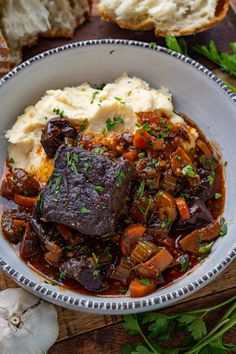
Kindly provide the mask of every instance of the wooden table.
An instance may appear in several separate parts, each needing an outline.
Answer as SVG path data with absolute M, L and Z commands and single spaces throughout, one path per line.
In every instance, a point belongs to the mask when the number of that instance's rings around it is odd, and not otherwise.
M 50 354 L 91 354 L 95 352 L 99 354 L 118 354 L 122 346 L 131 340 L 123 329 L 121 324 L 122 318 L 119 316 L 99 316 L 80 313 L 68 310 L 58 307 L 58 311 L 60 330 L 58 341 L 49 351 Z M 209 285 L 177 305 L 173 306 L 166 311 L 180 311 L 211 305 L 229 297 L 236 293 L 236 260 L 215 280 Z M 142 32 L 121 30 L 115 25 L 102 22 L 94 10 L 92 20 L 76 32 L 75 37 L 70 42 L 80 40 L 106 38 L 114 38 L 131 39 L 150 42 L 154 41 L 162 45 L 164 44 L 163 39 L 155 38 L 152 32 Z M 214 39 L 221 50 L 229 50 L 228 43 L 236 40 L 236 16 L 231 9 L 225 20 L 214 28 L 208 31 L 188 38 L 189 45 L 200 44 L 208 44 L 211 39 Z M 68 40 L 62 39 L 40 39 L 38 46 L 24 50 L 24 57 L 28 58 L 45 50 L 68 42 Z M 214 65 L 198 55 L 191 53 L 193 57 L 221 76 L 223 75 Z M 0 289 L 17 286 L 2 273 L 0 273 Z M 230 342 L 236 344 L 236 329 L 233 329 L 227 333 L 226 339 Z M 226 79 L 236 86 L 236 80 Z

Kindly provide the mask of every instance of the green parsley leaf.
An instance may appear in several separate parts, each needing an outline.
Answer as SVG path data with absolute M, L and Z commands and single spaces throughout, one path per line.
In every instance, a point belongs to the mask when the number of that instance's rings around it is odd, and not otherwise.
M 166 45 L 168 48 L 181 54 L 188 56 L 187 43 L 183 38 L 181 38 L 177 40 L 176 37 L 172 36 L 167 36 L 165 39 Z
M 94 189 L 98 192 L 102 192 L 104 189 L 104 187 L 100 186 L 95 186 L 95 188 Z
M 9 164 L 14 164 L 15 162 L 13 158 L 12 158 L 9 160 Z
M 158 135 L 159 138 L 168 138 L 169 137 L 168 133 L 161 131 L 163 132 L 159 132 Z
M 110 118 L 107 119 L 106 124 L 106 131 L 109 132 L 113 130 L 119 126 L 119 125 L 124 124 L 124 120 L 121 116 L 117 116 L 113 118 L 113 120 Z
M 99 95 L 99 91 L 95 91 L 92 96 L 92 98 L 90 102 L 90 104 L 93 104 L 95 99 L 97 95 L 98 93 Z
M 60 282 L 64 282 L 65 279 L 67 275 L 67 271 L 61 271 L 59 274 L 59 280 Z
M 151 283 L 150 279 L 146 278 L 142 278 L 141 280 L 140 278 L 140 283 L 144 285 L 149 286 L 151 285 Z
M 206 244 L 208 243 L 202 244 L 200 245 L 199 249 L 199 253 L 203 254 L 208 253 L 210 252 L 214 244 L 214 240 L 213 242 Z
M 124 171 L 119 171 L 116 176 L 115 184 L 118 186 L 121 185 L 125 176 Z
M 96 153 L 101 154 L 104 152 L 104 148 L 98 147 L 94 148 L 91 150 Z
M 78 164 L 78 155 L 74 154 L 73 155 L 69 152 L 66 153 L 67 161 L 67 165 L 73 173 L 74 173 L 78 176 L 79 175 L 78 170 L 76 164 L 77 162 Z
M 124 329 L 132 333 L 132 334 L 136 333 L 136 334 L 140 333 L 140 327 L 137 319 L 137 315 L 125 315 L 124 318 Z
M 59 109 L 60 108 L 54 108 L 53 111 L 55 113 L 61 118 L 64 118 L 64 111 Z
M 81 215 L 82 214 L 89 214 L 90 212 L 90 210 L 85 207 L 84 207 L 80 208 Z
M 89 171 L 91 166 L 90 165 L 88 162 L 85 162 L 83 169 L 83 170 L 85 173 Z
M 220 228 L 220 236 L 222 236 L 222 237 L 226 235 L 228 230 L 228 228 L 227 223 L 226 223 L 224 218 L 222 217 L 221 216 L 220 223 L 221 227 Z
M 182 169 L 182 171 L 183 175 L 184 175 L 191 178 L 195 178 L 196 176 L 193 166 L 189 164 L 189 165 L 184 166 Z
M 188 269 L 189 271 L 190 265 L 189 258 L 183 255 L 181 257 L 180 255 L 179 262 L 179 263 L 181 267 L 181 272 L 183 272 L 183 273 L 187 271 Z
M 145 182 L 146 181 L 142 180 L 136 194 L 137 194 L 138 199 L 139 198 L 142 198 L 144 194 L 145 186 Z
M 106 83 L 102 83 L 100 84 L 99 84 L 95 85 L 97 84 L 94 85 L 97 90 L 103 90 L 103 89 L 106 85 Z
M 178 318 L 178 320 L 181 324 L 185 324 L 191 334 L 195 340 L 199 340 L 200 339 L 207 334 L 207 330 L 205 322 L 203 319 L 194 315 L 188 314 L 184 314 Z
M 96 254 L 94 253 L 96 252 L 92 252 L 92 256 L 94 260 L 98 265 L 99 261 L 99 260 Z
M 222 194 L 218 193 L 215 193 L 215 199 L 217 200 L 222 198 Z

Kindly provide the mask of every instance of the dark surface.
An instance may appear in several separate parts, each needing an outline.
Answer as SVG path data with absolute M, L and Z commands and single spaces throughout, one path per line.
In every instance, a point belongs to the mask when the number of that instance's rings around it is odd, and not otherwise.
M 133 175 L 132 165 L 128 161 L 120 160 L 113 161 L 106 157 L 92 152 L 85 151 L 79 148 L 75 148 L 62 146 L 58 151 L 55 163 L 55 169 L 45 188 L 41 194 L 41 198 L 37 205 L 36 210 L 49 221 L 62 223 L 87 235 L 100 235 L 113 232 L 117 224 L 117 220 L 125 210 L 125 205 L 128 199 Z M 59 179 L 60 183 L 57 190 L 55 181 Z M 72 159 L 72 164 L 69 163 L 67 158 Z M 97 190 L 98 186 L 101 190 Z

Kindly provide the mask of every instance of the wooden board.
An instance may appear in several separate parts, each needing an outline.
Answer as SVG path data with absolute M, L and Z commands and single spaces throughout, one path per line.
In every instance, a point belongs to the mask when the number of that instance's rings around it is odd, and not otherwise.
M 116 354 L 120 353 L 120 349 L 125 343 L 129 343 L 130 339 L 123 330 L 120 316 L 102 316 L 86 314 L 72 311 L 57 307 L 60 329 L 58 341 L 49 351 L 50 354 L 91 354 L 96 351 L 99 354 Z M 164 40 L 160 38 L 155 38 L 152 31 L 143 32 L 123 30 L 112 24 L 102 22 L 94 10 L 93 16 L 90 22 L 77 30 L 74 38 L 70 41 L 63 39 L 50 39 L 42 38 L 36 47 L 30 48 L 24 50 L 24 58 L 26 59 L 45 50 L 70 42 L 95 38 L 116 38 L 131 39 L 150 42 L 154 41 L 163 46 Z M 225 298 L 229 297 L 236 293 L 236 261 L 234 261 L 222 274 L 206 287 L 186 299 L 181 303 L 171 307 L 166 311 L 182 311 L 191 309 L 195 307 L 201 307 L 221 301 Z M 236 42 L 236 17 L 231 9 L 229 13 L 223 22 L 212 29 L 203 33 L 193 36 L 188 37 L 188 42 L 191 46 L 197 44 L 208 44 L 211 39 L 214 39 L 221 50 L 229 50 L 228 45 L 229 42 Z M 13 281 L 8 278 L 1 270 L 0 273 L 0 289 L 4 289 L 17 286 Z M 193 57 L 221 76 L 221 71 L 217 70 L 216 66 L 205 59 L 191 52 L 192 57 Z M 227 340 L 236 343 L 236 328 L 227 334 Z M 236 80 L 232 80 L 227 76 L 223 77 L 229 81 L 236 86 Z

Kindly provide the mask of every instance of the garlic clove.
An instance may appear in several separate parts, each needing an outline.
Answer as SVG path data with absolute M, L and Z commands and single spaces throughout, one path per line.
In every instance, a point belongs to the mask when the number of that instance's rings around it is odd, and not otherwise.
M 0 292 L 0 354 L 43 354 L 53 345 L 57 338 L 59 330 L 57 319 L 57 314 L 55 306 L 41 300 L 22 289 L 8 289 Z

